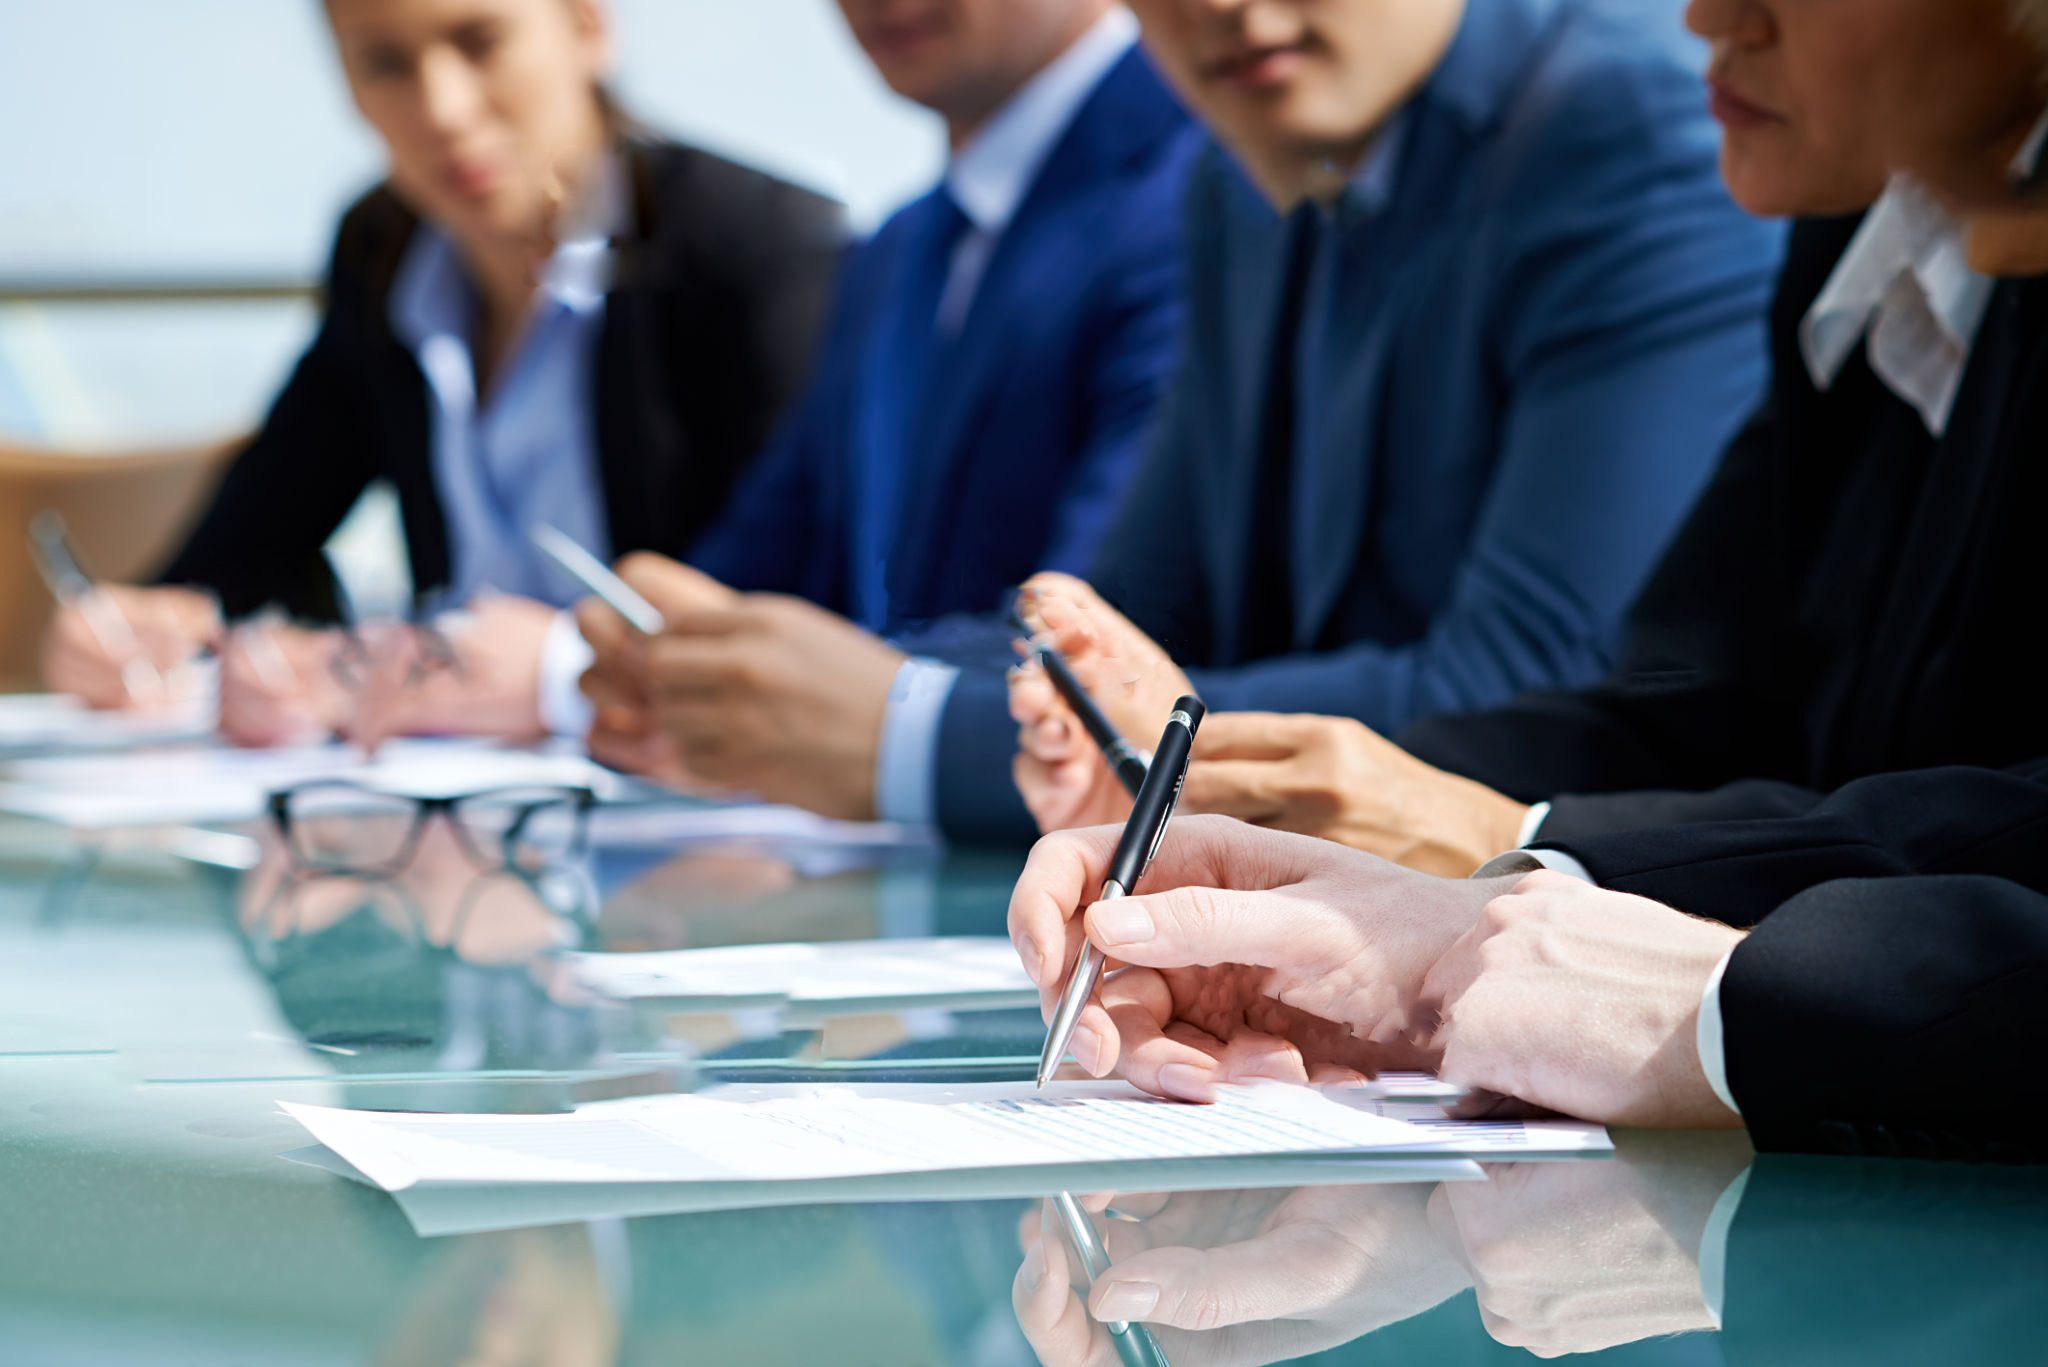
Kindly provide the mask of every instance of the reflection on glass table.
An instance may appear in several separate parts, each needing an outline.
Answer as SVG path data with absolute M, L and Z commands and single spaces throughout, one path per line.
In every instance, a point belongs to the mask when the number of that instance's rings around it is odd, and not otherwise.
M 2041 1349 L 2034 1299 L 2048 1271 L 2048 1174 L 2028 1170 L 1753 1157 L 1740 1136 L 1633 1135 L 1610 1163 L 1498 1165 L 1482 1183 L 1167 1194 L 1124 1193 L 1083 1198 L 1112 1266 L 1090 1282 L 1049 1208 L 1031 1210 L 1019 1223 L 1024 1255 L 1012 1289 L 1019 1324 L 1045 1367 L 1117 1367 L 1107 1321 L 1147 1322 L 1175 1367 L 1295 1362 L 1482 1361 L 1501 1349 L 1636 1362 L 2037 1362 Z

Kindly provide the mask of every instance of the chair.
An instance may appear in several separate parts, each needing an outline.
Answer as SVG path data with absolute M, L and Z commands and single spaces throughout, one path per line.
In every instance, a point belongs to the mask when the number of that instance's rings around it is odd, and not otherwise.
M 168 559 L 203 508 L 228 461 L 244 438 L 190 448 L 102 455 L 73 454 L 0 444 L 0 691 L 32 691 L 40 687 L 38 653 L 53 605 L 27 551 L 26 530 L 30 518 L 42 508 L 54 509 L 64 518 L 83 568 L 95 578 L 124 583 L 147 579 Z

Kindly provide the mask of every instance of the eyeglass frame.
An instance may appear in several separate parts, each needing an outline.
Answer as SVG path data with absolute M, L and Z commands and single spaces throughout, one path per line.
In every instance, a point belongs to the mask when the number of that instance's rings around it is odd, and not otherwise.
M 596 795 L 590 788 L 570 785 L 516 785 L 454 796 L 422 797 L 376 789 L 345 779 L 321 779 L 299 784 L 269 793 L 266 807 L 297 873 L 391 878 L 403 872 L 416 855 L 426 828 L 437 814 L 446 821 L 463 853 L 484 873 L 523 872 L 510 852 L 521 823 L 509 827 L 494 858 L 478 847 L 472 833 L 459 818 L 459 809 L 466 803 L 517 792 L 550 791 L 572 803 L 575 828 L 565 854 L 574 858 L 587 850 L 589 814 L 596 804 Z M 306 858 L 293 840 L 291 804 L 296 796 L 314 790 L 347 790 L 413 805 L 412 825 L 390 860 L 357 864 L 320 862 Z

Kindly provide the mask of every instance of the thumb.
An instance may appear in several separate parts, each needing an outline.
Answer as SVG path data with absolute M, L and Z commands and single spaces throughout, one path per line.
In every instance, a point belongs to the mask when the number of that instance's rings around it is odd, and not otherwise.
M 662 556 L 641 552 L 626 556 L 616 568 L 619 576 L 671 621 L 696 613 L 731 608 L 738 596 L 732 589 L 698 570 Z
M 1236 963 L 1286 970 L 1316 972 L 1333 966 L 1357 948 L 1355 935 L 1342 914 L 1314 900 L 1270 891 L 1241 891 L 1201 886 L 1184 886 L 1161 892 L 1099 902 L 1087 909 L 1084 926 L 1090 939 L 1111 958 L 1158 969 Z

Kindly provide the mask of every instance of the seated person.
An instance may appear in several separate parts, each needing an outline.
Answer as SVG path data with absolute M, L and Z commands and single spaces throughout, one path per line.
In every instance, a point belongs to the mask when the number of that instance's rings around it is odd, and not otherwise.
M 1221 141 L 1197 165 L 1188 204 L 1190 321 L 1175 383 L 1146 464 L 1090 572 L 1185 658 L 1216 668 L 1199 681 L 1217 705 L 1340 708 L 1392 723 L 1602 671 L 1620 618 L 1762 381 L 1760 317 L 1776 260 L 1776 231 L 1739 213 L 1715 178 L 1712 132 L 1687 63 L 1653 29 L 1586 0 L 1347 0 L 1218 6 L 1193 0 L 1143 0 L 1135 6 L 1159 63 Z M 598 642 L 599 731 L 673 736 L 694 771 L 835 815 L 936 821 L 955 839 L 1013 839 L 1030 831 L 1008 776 L 1014 744 L 999 665 L 954 670 L 873 648 L 781 604 L 737 605 L 643 649 L 600 612 L 585 623 Z M 928 596 L 952 581 L 926 560 L 902 584 Z
M 695 622 L 696 662 L 746 659 L 749 678 L 723 700 L 751 713 L 721 709 L 685 740 L 691 774 L 780 798 L 792 795 L 743 739 L 757 716 L 769 741 L 819 710 L 786 699 L 791 689 L 826 688 L 844 707 L 791 737 L 787 765 L 821 811 L 866 816 L 875 810 L 874 736 L 891 690 L 929 691 L 891 640 L 920 636 L 949 615 L 989 612 L 1034 569 L 1087 565 L 1131 478 L 1181 331 L 1183 293 L 1179 210 L 1199 136 L 1136 45 L 1136 22 L 1112 0 L 932 0 L 913 6 L 841 0 L 852 30 L 892 88 L 944 116 L 953 153 L 943 183 L 899 213 L 848 262 L 818 371 L 797 410 L 690 558 L 695 571 L 642 559 L 621 567 L 677 628 L 692 608 L 719 608 L 730 632 Z M 618 660 L 641 652 L 616 619 L 595 613 L 586 629 L 609 654 L 591 688 L 601 705 L 591 751 L 622 768 L 680 777 L 674 743 L 655 729 L 643 672 Z
M 579 730 L 581 642 L 559 612 L 579 591 L 528 544 L 530 526 L 547 521 L 602 556 L 643 549 L 680 553 L 716 513 L 802 377 L 843 246 L 842 213 L 831 201 L 633 127 L 604 95 L 612 32 L 603 0 L 327 0 L 326 10 L 355 103 L 386 147 L 389 179 L 350 208 L 337 235 L 320 331 L 254 441 L 235 459 L 210 507 L 154 587 L 109 587 L 141 638 L 170 665 L 220 637 L 222 624 L 273 604 L 306 619 L 332 618 L 336 605 L 320 549 L 369 483 L 388 479 L 399 495 L 415 588 L 451 606 L 494 594 L 457 642 L 494 667 L 443 676 L 410 700 L 413 727 L 541 734 L 544 722 Z M 44 657 L 49 683 L 103 707 L 131 704 L 120 671 L 74 611 L 54 623 Z M 283 674 L 274 731 L 301 720 L 327 729 L 340 702 L 318 665 Z M 231 698 L 262 666 L 315 660 L 332 646 L 282 633 L 253 668 L 231 648 L 223 688 Z
M 2042 229 L 2007 216 L 1973 237 L 1921 186 L 2004 176 L 2043 108 L 2034 55 L 2013 37 L 2006 5 L 1913 3 L 1861 18 L 1847 33 L 1816 22 L 1796 0 L 1737 5 L 1695 0 L 1690 21 L 1714 42 L 1713 104 L 1726 125 L 1724 169 L 1739 200 L 1759 212 L 1840 215 L 1889 167 L 1907 167 L 1866 218 L 1816 217 L 1797 228 L 1773 319 L 1774 384 L 1629 617 L 1618 672 L 1589 689 L 1535 693 L 1495 710 L 1416 722 L 1392 746 L 1356 719 L 1212 715 L 1184 796 L 1190 807 L 1330 837 L 1439 873 L 1460 874 L 1527 840 L 1803 810 L 1818 793 L 1882 771 L 1959 763 L 2001 766 L 2048 753 L 2048 726 L 2033 679 L 2032 587 L 2048 580 L 2048 553 L 2037 530 L 2048 496 L 2041 446 L 2044 283 L 1987 276 L 2043 270 Z M 1185 680 L 1160 650 L 1097 600 L 1053 584 L 1042 609 L 1081 675 L 1115 679 L 1102 693 L 1131 735 L 1153 735 Z M 1121 801 L 1103 765 L 1035 680 L 1019 687 L 1027 753 L 1018 773 L 1048 826 L 1110 817 Z
M 1482 1093 L 1586 1119 L 1637 1128 L 1746 1128 L 1759 1149 L 2048 1162 L 2048 1079 L 2034 1061 L 2048 1030 L 2048 874 L 2038 856 L 2048 817 L 2048 761 L 2006 771 L 1952 769 L 1877 776 L 1851 783 L 1803 816 L 1703 824 L 1571 840 L 1489 864 L 1476 879 L 1438 879 L 1336 844 L 1207 815 L 1176 822 L 1136 897 L 1093 904 L 1121 831 L 1116 826 L 1060 833 L 1041 841 L 1011 901 L 1010 932 L 1050 1014 L 1079 953 L 1072 920 L 1113 963 L 1136 966 L 1106 979 L 1075 1033 L 1071 1056 L 1097 1076 L 1115 1067 L 1139 1087 L 1184 1100 L 1208 1100 L 1216 1082 L 1261 1077 L 1332 1082 L 1386 1068 L 1427 1067 Z

